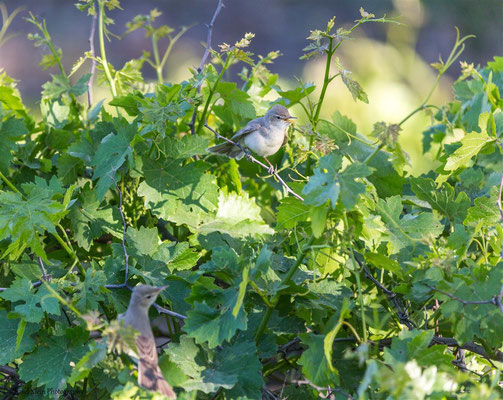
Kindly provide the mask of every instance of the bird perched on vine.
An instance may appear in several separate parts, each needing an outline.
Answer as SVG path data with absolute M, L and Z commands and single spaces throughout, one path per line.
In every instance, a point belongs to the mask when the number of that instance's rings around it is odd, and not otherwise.
M 270 108 L 264 116 L 252 120 L 242 129 L 232 136 L 231 141 L 242 146 L 240 147 L 228 142 L 211 147 L 206 150 L 209 152 L 222 155 L 239 160 L 246 154 L 246 150 L 249 149 L 266 160 L 270 167 L 269 174 L 275 169 L 266 157 L 276 153 L 287 141 L 287 129 L 295 117 L 291 116 L 286 107 L 277 104 Z
M 119 316 L 119 320 L 122 320 L 126 326 L 130 326 L 140 333 L 136 340 L 138 360 L 138 385 L 147 389 L 161 393 L 171 399 L 176 399 L 176 394 L 168 383 L 164 378 L 158 364 L 158 358 L 156 344 L 148 316 L 148 311 L 150 307 L 155 301 L 159 293 L 168 286 L 157 287 L 146 285 L 138 285 L 133 290 L 129 305 L 127 311 Z

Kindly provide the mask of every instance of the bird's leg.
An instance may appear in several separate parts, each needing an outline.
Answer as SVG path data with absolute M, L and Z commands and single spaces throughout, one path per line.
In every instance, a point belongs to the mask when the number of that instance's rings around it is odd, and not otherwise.
M 244 151 L 244 152 L 247 159 L 250 160 L 250 159 L 252 156 L 252 155 L 249 149 L 245 147 L 241 149 Z
M 267 157 L 264 156 L 264 158 L 267 162 L 269 164 L 268 173 L 271 174 L 271 175 L 276 173 L 277 171 L 275 166 L 273 166 L 267 158 Z

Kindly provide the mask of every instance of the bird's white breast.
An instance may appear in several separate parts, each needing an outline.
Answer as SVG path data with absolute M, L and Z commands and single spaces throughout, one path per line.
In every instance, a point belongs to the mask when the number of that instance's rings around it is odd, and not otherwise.
M 276 127 L 270 126 L 268 133 L 270 134 L 263 136 L 259 131 L 255 131 L 247 135 L 243 140 L 246 147 L 247 147 L 251 150 L 258 155 L 266 157 L 276 153 L 280 148 L 283 144 L 285 132 L 285 128 L 281 127 Z

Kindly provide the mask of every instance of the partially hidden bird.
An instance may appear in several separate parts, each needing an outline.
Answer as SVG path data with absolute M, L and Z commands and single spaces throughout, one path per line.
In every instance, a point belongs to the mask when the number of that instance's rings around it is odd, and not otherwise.
M 286 107 L 276 104 L 270 108 L 264 116 L 249 121 L 245 127 L 234 134 L 231 139 L 233 142 L 238 143 L 245 149 L 249 149 L 266 160 L 270 167 L 269 172 L 274 171 L 274 168 L 267 158 L 267 157 L 276 153 L 287 141 L 287 129 L 295 118 L 289 112 Z M 228 142 L 208 148 L 208 152 L 222 155 L 239 160 L 247 153 L 240 147 Z
M 155 301 L 159 293 L 168 286 L 156 287 L 148 285 L 137 285 L 133 290 L 129 305 L 127 311 L 119 316 L 119 320 L 122 320 L 126 326 L 130 326 L 140 333 L 136 340 L 138 359 L 138 385 L 152 391 L 158 392 L 171 399 L 176 399 L 176 395 L 172 388 L 164 378 L 158 364 L 158 358 L 156 344 L 148 316 L 148 311 L 150 307 Z

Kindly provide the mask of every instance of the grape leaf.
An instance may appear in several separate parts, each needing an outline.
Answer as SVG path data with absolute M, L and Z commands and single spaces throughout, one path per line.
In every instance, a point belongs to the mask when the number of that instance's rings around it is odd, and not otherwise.
M 305 203 L 313 205 L 322 205 L 329 199 L 334 210 L 339 197 L 345 207 L 349 210 L 354 206 L 359 195 L 365 192 L 365 185 L 355 180 L 356 179 L 370 175 L 371 171 L 366 165 L 355 162 L 343 170 L 339 172 L 342 165 L 342 154 L 332 153 L 319 159 L 319 167 L 314 170 L 314 174 L 310 178 L 302 193 L 306 195 Z
M 324 335 L 320 335 L 312 333 L 306 333 L 299 335 L 303 343 L 309 347 L 304 351 L 298 362 L 302 367 L 302 371 L 303 373 L 309 381 L 316 385 L 325 387 L 330 385 L 339 384 L 339 378 L 338 374 L 332 371 L 329 367 L 324 350 Z
M 434 209 L 446 216 L 452 223 L 459 222 L 465 219 L 467 211 L 470 206 L 470 200 L 464 192 L 460 192 L 456 199 L 454 188 L 445 181 L 439 189 L 437 189 L 435 182 L 431 179 L 419 177 L 418 178 L 410 177 L 411 188 L 421 201 L 422 200 L 427 201 L 432 207 Z
M 44 342 L 45 346 L 40 346 L 32 353 L 26 356 L 19 368 L 19 374 L 20 378 L 26 381 L 31 381 L 38 387 L 44 386 L 48 389 L 64 389 L 67 385 L 66 381 L 70 376 L 72 369 L 71 363 L 76 363 L 85 355 L 88 350 L 88 345 L 83 344 L 88 336 L 85 331 L 81 334 L 82 328 L 79 327 L 75 328 L 67 328 L 66 333 L 67 337 L 48 337 L 44 338 Z M 81 335 L 77 340 L 71 336 L 75 334 Z M 80 332 L 73 332 L 75 330 Z
M 247 324 L 247 316 L 242 306 L 235 317 L 233 314 L 233 310 L 238 300 L 238 289 L 219 290 L 217 294 L 221 306 L 216 309 L 209 307 L 205 300 L 194 302 L 194 308 L 187 313 L 187 318 L 183 329 L 187 333 L 189 337 L 193 337 L 197 343 L 203 343 L 208 342 L 209 348 L 214 348 L 227 340 L 228 341 L 233 337 L 237 330 L 246 330 Z
M 22 338 L 18 346 L 16 346 L 18 325 L 21 320 L 15 319 L 8 319 L 6 310 L 2 310 L 0 313 L 0 319 L 2 323 L 0 326 L 0 364 L 7 364 L 22 356 L 26 353 L 31 352 L 35 347 L 35 342 L 30 336 L 39 331 L 39 325 L 31 323 L 28 323 L 25 328 Z
M 380 214 L 388 229 L 388 234 L 389 248 L 391 253 L 395 253 L 404 247 L 413 246 L 429 238 L 435 239 L 443 230 L 443 226 L 435 217 L 432 213 L 407 214 L 400 218 L 403 209 L 401 196 L 394 196 L 383 200 L 378 198 L 377 209 L 378 213 Z
M 114 122 L 116 133 L 111 133 L 103 138 L 96 153 L 91 161 L 91 165 L 95 168 L 93 180 L 98 180 L 96 188 L 97 199 L 102 200 L 110 186 L 115 186 L 115 176 L 117 171 L 123 164 L 127 158 L 131 166 L 133 162 L 132 155 L 132 148 L 131 143 L 137 131 L 136 124 L 129 124 L 125 119 L 119 119 Z

